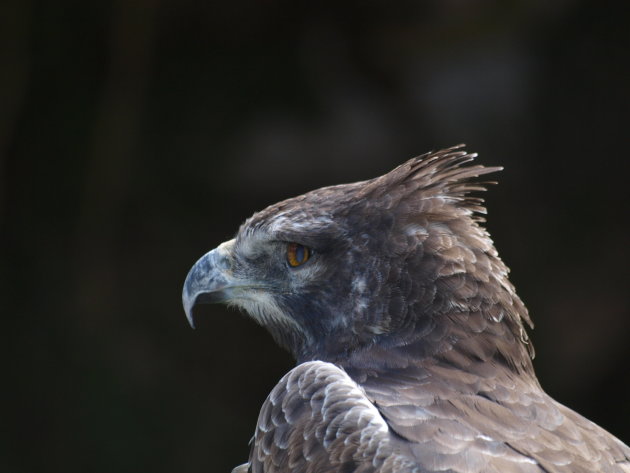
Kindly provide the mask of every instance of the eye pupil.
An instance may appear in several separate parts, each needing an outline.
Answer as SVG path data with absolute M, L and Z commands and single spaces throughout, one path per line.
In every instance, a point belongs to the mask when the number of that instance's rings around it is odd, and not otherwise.
M 292 267 L 296 267 L 306 263 L 310 257 L 310 252 L 309 248 L 299 244 L 295 243 L 289 243 L 287 249 L 287 258 L 288 264 Z
M 303 246 L 299 245 L 298 245 L 296 249 L 296 258 L 299 262 L 303 262 L 303 261 L 305 257 L 305 250 Z

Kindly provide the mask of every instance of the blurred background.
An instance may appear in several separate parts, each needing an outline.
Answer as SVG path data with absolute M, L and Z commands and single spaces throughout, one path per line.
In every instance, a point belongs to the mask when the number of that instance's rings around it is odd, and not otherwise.
M 483 164 L 506 166 L 487 196 L 489 229 L 537 326 L 532 336 L 538 354 L 534 364 L 548 393 L 630 442 L 630 354 L 628 128 L 630 105 L 628 16 L 623 2 L 594 0 L 337 2 L 114 0 L 101 2 L 5 0 L 0 7 L 0 306 L 3 327 L 0 438 L 0 472 L 226 472 L 246 459 L 260 404 L 293 362 L 259 327 L 236 312 L 216 306 L 199 309 L 196 332 L 188 328 L 179 298 L 186 273 L 199 256 L 234 234 L 240 223 L 254 211 L 312 188 L 373 177 L 418 154 L 465 141 Z

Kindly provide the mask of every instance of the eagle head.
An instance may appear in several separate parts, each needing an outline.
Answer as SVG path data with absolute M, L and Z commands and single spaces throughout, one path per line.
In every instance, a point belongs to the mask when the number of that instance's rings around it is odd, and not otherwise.
M 500 259 L 487 232 L 481 227 L 482 199 L 468 195 L 472 191 L 484 191 L 484 184 L 470 179 L 502 169 L 468 164 L 476 155 L 466 153 L 461 145 L 411 159 L 383 176 L 366 181 L 323 188 L 275 204 L 255 214 L 242 225 L 234 239 L 225 242 L 199 259 L 189 272 L 183 288 L 183 305 L 189 321 L 193 325 L 193 309 L 196 304 L 222 302 L 241 309 L 270 332 L 278 344 L 286 348 L 301 362 L 311 359 L 338 361 L 366 352 L 375 346 L 393 347 L 414 346 L 418 353 L 428 355 L 450 350 L 461 342 L 469 350 L 483 350 L 483 343 L 470 343 L 471 333 L 502 336 L 506 334 L 527 344 L 522 321 L 529 322 L 527 312 L 507 278 L 507 269 Z

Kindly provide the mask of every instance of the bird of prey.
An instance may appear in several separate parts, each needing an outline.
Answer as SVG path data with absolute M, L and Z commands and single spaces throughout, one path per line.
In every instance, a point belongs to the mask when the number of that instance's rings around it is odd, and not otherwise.
M 630 448 L 608 432 L 551 398 L 541 388 L 532 365 L 533 349 L 524 326 L 532 326 L 528 312 L 508 278 L 508 271 L 482 224 L 483 200 L 470 192 L 483 191 L 486 183 L 475 178 L 501 169 L 470 164 L 474 158 L 461 145 L 411 159 L 385 175 L 366 181 L 323 188 L 275 204 L 253 215 L 240 228 L 236 236 L 205 255 L 190 270 L 183 288 L 183 305 L 191 325 L 194 304 L 222 302 L 241 309 L 270 332 L 274 340 L 293 354 L 298 364 L 279 381 L 261 408 L 247 463 L 234 470 L 241 472 L 474 473 L 559 473 L 630 472 Z

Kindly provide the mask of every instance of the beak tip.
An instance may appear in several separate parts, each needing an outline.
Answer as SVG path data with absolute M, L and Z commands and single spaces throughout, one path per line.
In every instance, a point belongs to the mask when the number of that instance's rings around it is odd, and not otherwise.
M 189 296 L 187 289 L 188 284 L 185 284 L 182 296 L 182 302 L 187 321 L 192 329 L 195 329 L 194 317 L 193 312 L 194 303 L 194 299 Z M 185 282 L 188 283 L 188 280 Z
M 194 316 L 193 318 L 192 312 L 188 312 L 187 310 L 186 315 L 186 317 L 190 326 L 193 330 L 196 329 L 194 321 Z
M 194 317 L 193 313 L 194 301 L 190 301 L 190 300 L 184 292 L 183 302 L 184 310 L 186 317 L 187 320 L 189 324 L 192 329 L 195 329 Z

